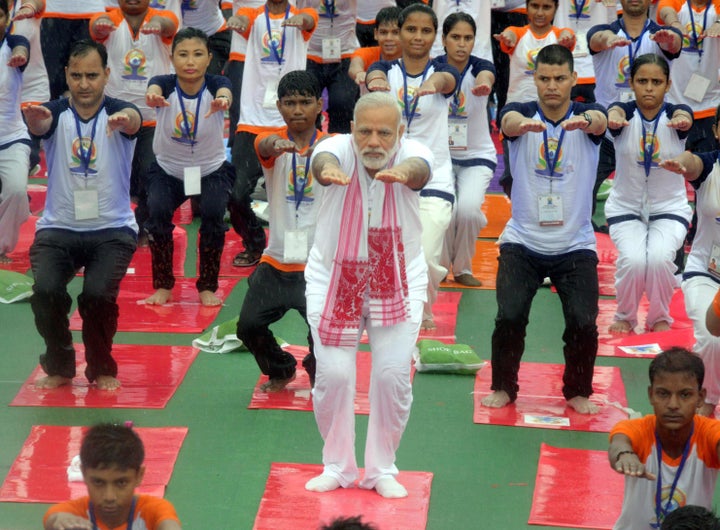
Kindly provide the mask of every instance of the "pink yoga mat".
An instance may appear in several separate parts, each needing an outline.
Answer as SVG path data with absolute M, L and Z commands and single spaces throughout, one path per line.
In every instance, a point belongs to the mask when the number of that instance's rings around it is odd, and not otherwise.
M 18 456 L 12 465 L 0 490 L 0 502 L 13 502 L 55 503 L 87 495 L 87 490 L 84 482 L 69 482 L 66 471 L 74 456 L 78 455 L 82 437 L 87 427 L 45 426 L 33 426 Z M 188 430 L 186 427 L 171 427 L 149 428 L 137 427 L 136 431 L 143 441 L 145 448 L 145 464 L 147 469 L 142 483 L 136 492 L 162 497 L 172 474 L 176 459 Z
M 391 530 L 422 530 L 426 528 L 431 485 L 433 474 L 428 472 L 410 471 L 401 471 L 397 479 L 408 491 L 408 497 L 400 499 L 384 499 L 374 491 L 357 488 L 342 488 L 329 492 L 321 493 L 306 491 L 304 486 L 307 481 L 322 472 L 322 465 L 286 463 L 272 463 L 264 492 L 252 530 L 276 530 L 281 529 L 304 530 L 314 530 L 338 517 L 362 515 L 363 521 L 375 524 L 378 528 Z
M 610 468 L 606 451 L 558 448 L 542 443 L 541 447 L 532 505 L 528 523 L 533 525 L 556 526 L 578 529 L 611 530 L 622 509 L 624 478 Z
M 215 319 L 223 306 L 202 306 L 199 301 L 194 278 L 178 278 L 173 289 L 173 301 L 164 305 L 147 305 L 142 301 L 154 292 L 151 278 L 141 277 L 135 278 L 126 276 L 122 282 L 118 299 L 120 310 L 118 331 L 143 332 L 189 333 L 202 333 Z M 221 299 L 225 299 L 237 283 L 237 279 L 220 279 L 217 294 Z M 80 330 L 82 322 L 77 309 L 70 318 L 70 326 L 72 330 Z
M 491 366 L 488 362 L 476 375 L 474 391 L 474 423 L 595 432 L 610 432 L 611 428 L 620 420 L 627 419 L 627 415 L 619 409 L 604 404 L 605 400 L 627 406 L 627 402 L 624 385 L 619 368 L 598 366 L 594 368 L 593 386 L 594 392 L 590 399 L 600 406 L 600 413 L 592 415 L 577 413 L 567 405 L 562 393 L 562 376 L 565 365 L 538 363 L 521 363 L 519 375 L 519 394 L 516 402 L 498 409 L 486 407 L 481 404 L 481 399 L 490 393 L 491 377 Z
M 94 385 L 90 385 L 84 375 L 86 364 L 84 360 L 84 345 L 75 343 L 77 374 L 72 384 L 54 389 L 40 389 L 35 387 L 34 382 L 45 375 L 39 365 L 35 368 L 10 404 L 12 406 L 33 406 L 95 408 L 164 408 L 179 386 L 198 352 L 195 348 L 184 346 L 129 345 L 115 344 L 113 348 L 113 356 L 118 364 L 118 378 L 123 386 L 117 391 L 101 391 Z

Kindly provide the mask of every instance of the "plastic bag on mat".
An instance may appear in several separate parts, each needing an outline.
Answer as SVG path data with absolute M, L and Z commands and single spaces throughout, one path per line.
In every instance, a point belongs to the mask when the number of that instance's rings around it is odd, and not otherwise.
M 470 346 L 462 344 L 446 344 L 439 341 L 425 339 L 418 342 L 415 357 L 415 369 L 420 372 L 434 372 L 464 374 L 474 374 L 485 364 L 473 350 Z
M 28 298 L 32 295 L 33 278 L 17 272 L 6 270 L 0 270 L 0 303 L 8 304 Z
M 246 349 L 241 340 L 237 337 L 236 333 L 238 317 L 215 326 L 210 330 L 192 341 L 192 346 L 208 353 L 225 353 L 242 350 Z

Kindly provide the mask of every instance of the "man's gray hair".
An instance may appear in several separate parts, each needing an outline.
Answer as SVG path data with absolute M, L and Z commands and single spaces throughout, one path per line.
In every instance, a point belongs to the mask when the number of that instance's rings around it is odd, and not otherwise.
M 394 97 L 387 92 L 378 91 L 376 92 L 371 92 L 360 97 L 354 108 L 353 121 L 357 124 L 357 116 L 365 110 L 385 107 L 393 110 L 397 117 L 397 124 L 400 125 L 402 117 L 398 103 Z

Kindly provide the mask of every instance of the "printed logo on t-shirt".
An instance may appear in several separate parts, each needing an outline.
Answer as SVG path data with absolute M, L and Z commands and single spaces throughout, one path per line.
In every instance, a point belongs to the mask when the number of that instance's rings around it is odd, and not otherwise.
M 450 117 L 459 118 L 467 118 L 466 101 L 466 97 L 463 91 L 460 91 L 457 95 L 457 97 L 448 98 L 449 104 Z
M 658 168 L 660 160 L 660 145 L 659 138 L 650 131 L 647 131 L 644 139 L 640 138 L 638 141 L 637 161 L 637 165 L 644 166 L 645 155 L 644 154 L 646 149 L 648 153 L 652 153 L 651 160 L 651 168 Z
M 704 33 L 701 25 L 697 23 L 693 20 L 692 22 L 688 22 L 684 27 L 682 31 L 683 35 L 682 44 L 682 51 L 693 53 L 698 53 L 703 47 Z M 695 39 L 693 32 L 693 25 L 695 30 L 695 35 L 697 35 L 697 39 Z
M 661 505 L 665 511 L 665 514 L 669 514 L 679 508 L 685 506 L 687 502 L 687 498 L 685 493 L 676 486 L 672 499 L 669 499 L 669 494 L 672 487 L 671 483 L 663 486 L 661 494 Z M 654 516 L 650 522 L 650 525 L 655 525 L 662 524 L 663 517 L 662 516 L 658 522 Z M 653 496 L 653 513 L 655 506 L 655 496 Z
M 299 156 L 296 162 L 295 178 L 291 167 L 289 170 L 287 176 L 287 189 L 286 198 L 287 202 L 293 203 L 296 201 L 295 194 L 295 186 L 297 186 L 299 191 L 304 186 L 301 202 L 310 203 L 314 201 L 313 186 L 314 178 L 313 180 L 312 172 L 308 172 L 307 179 L 305 173 L 305 159 Z
M 181 9 L 182 11 L 193 10 L 197 10 L 198 8 L 197 3 L 198 5 L 198 0 L 182 0 Z
M 579 14 L 577 10 L 578 6 L 577 2 L 570 2 L 570 10 L 569 17 L 574 18 L 579 20 L 586 19 L 590 19 L 590 15 L 591 1 L 585 1 L 582 5 Z
M 147 80 L 147 76 L 145 76 L 147 59 L 144 52 L 141 49 L 133 48 L 125 55 L 123 63 L 123 69 L 125 73 L 122 76 L 123 79 L 130 80 Z
M 618 64 L 617 78 L 616 80 L 615 87 L 620 88 L 625 88 L 629 87 L 630 69 L 630 65 L 629 56 L 625 54 Z
M 274 28 L 270 33 L 265 32 L 262 37 L 262 51 L 261 62 L 268 62 L 277 63 L 277 59 L 279 56 L 284 63 L 283 54 L 282 32 Z
M 159 9 L 165 9 L 167 0 L 151 0 L 150 4 L 149 5 L 150 8 Z
M 316 8 L 319 17 L 328 18 L 333 18 L 337 16 L 336 11 L 335 0 L 321 0 L 318 7 Z
M 175 126 L 172 134 L 171 139 L 182 144 L 190 144 L 195 142 L 194 133 L 196 119 L 194 113 L 188 110 L 186 110 L 184 114 L 180 112 L 176 115 L 175 122 Z
M 537 48 L 528 51 L 526 55 L 526 66 L 525 75 L 534 75 L 536 67 L 536 58 L 541 48 Z
M 96 144 L 88 137 L 77 138 L 77 136 L 72 143 L 71 148 L 71 156 L 72 164 L 69 169 L 72 173 L 92 175 L 98 174 L 95 168 L 96 162 Z M 90 151 L 90 157 L 87 169 L 85 166 L 88 150 Z
M 407 112 L 414 110 L 413 119 L 421 116 L 419 101 L 417 95 L 418 87 L 408 86 L 407 89 L 407 96 L 408 94 L 407 102 L 410 107 Z M 403 116 L 407 117 L 405 105 L 404 89 L 400 88 L 397 92 L 397 98 Z M 416 107 L 416 101 L 418 102 Z
M 558 152 L 558 140 L 555 138 L 548 138 L 547 144 L 549 152 L 549 156 L 546 154 L 544 141 L 540 143 L 538 151 L 538 160 L 536 164 L 536 175 L 546 177 L 560 177 L 564 174 L 562 173 L 563 157 L 563 151 L 562 147 Z M 554 168 L 550 167 L 550 161 L 554 161 Z

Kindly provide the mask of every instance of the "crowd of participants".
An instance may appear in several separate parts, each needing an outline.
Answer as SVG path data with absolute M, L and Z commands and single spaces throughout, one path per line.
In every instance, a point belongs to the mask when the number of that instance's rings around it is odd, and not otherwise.
M 117 325 L 119 284 L 138 244 L 150 245 L 154 291 L 144 302 L 161 306 L 173 300 L 173 212 L 190 197 L 200 218 L 198 297 L 204 306 L 221 305 L 216 289 L 229 217 L 245 248 L 232 258 L 234 267 L 253 267 L 237 330 L 269 379 L 262 390 L 278 392 L 295 378 L 295 359 L 277 345 L 269 326 L 294 308 L 308 321 L 310 353 L 302 363 L 315 387 L 315 413 L 325 444 L 325 472 L 306 486 L 316 492 L 344 487 L 358 479 L 353 446 L 333 432 L 354 429 L 349 388 L 354 388 L 353 356 L 363 319 L 383 323 L 372 333 L 373 377 L 383 377 L 374 401 L 385 403 L 368 433 L 369 459 L 378 463 L 360 483 L 388 498 L 408 494 L 395 477 L 394 457 L 412 402 L 406 373 L 418 330 L 435 328 L 432 309 L 440 284 L 449 274 L 461 285 L 479 287 L 472 269 L 476 237 L 488 221 L 481 208 L 498 163 L 492 127 L 503 133 L 503 189 L 512 200 L 512 216 L 501 237 L 497 292 L 498 311 L 492 338 L 492 392 L 482 404 L 501 408 L 518 398 L 517 376 L 532 299 L 547 277 L 558 288 L 566 324 L 564 397 L 580 413 L 598 412 L 590 399 L 597 343 L 598 285 L 595 232 L 607 232 L 618 250 L 616 281 L 618 307 L 609 332 L 665 331 L 671 328 L 670 302 L 681 271 L 686 308 L 695 328 L 695 349 L 708 371 L 700 414 L 711 416 L 720 397 L 720 342 L 706 327 L 706 311 L 720 284 L 720 244 L 716 112 L 720 101 L 720 3 L 690 0 L 596 0 L 458 1 L 413 2 L 337 0 L 257 1 L 151 0 L 0 0 L 0 103 L 5 121 L 0 136 L 0 260 L 7 263 L 28 213 L 27 180 L 37 172 L 43 148 L 49 171 L 47 201 L 30 254 L 35 283 L 32 308 L 47 349 L 39 361 L 48 376 L 38 383 L 48 389 L 68 384 L 75 375 L 75 357 L 67 317 L 71 304 L 66 288 L 78 267 L 86 267 L 79 303 L 90 380 L 106 391 L 120 387 L 111 351 Z M 268 197 L 269 240 L 251 202 L 261 177 Z M 602 227 L 592 222 L 599 186 L 614 172 Z M 392 359 L 381 329 L 387 325 L 403 353 Z M 351 186 L 359 169 L 385 186 Z M 364 198 L 361 217 L 345 210 L 348 197 Z M 410 304 L 400 320 L 391 315 L 394 296 Z M 357 285 L 370 286 L 359 294 L 341 281 L 351 270 Z M 650 302 L 646 322 L 637 321 L 642 296 Z M 686 181 L 696 190 L 696 209 L 688 203 Z M 358 235 L 337 229 L 357 222 Z M 389 234 L 405 225 L 402 241 Z M 403 288 L 384 283 L 392 275 Z M 354 268 L 368 258 L 374 266 Z

